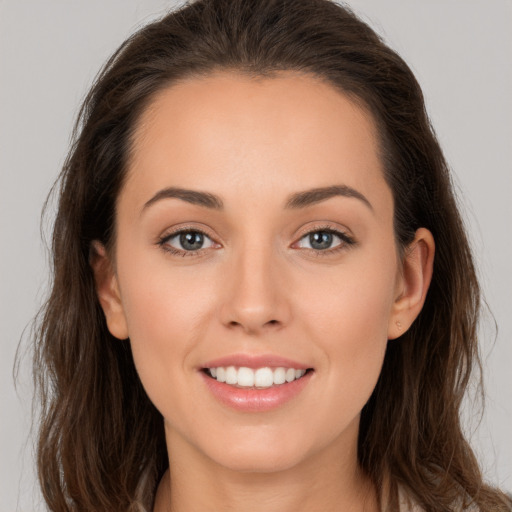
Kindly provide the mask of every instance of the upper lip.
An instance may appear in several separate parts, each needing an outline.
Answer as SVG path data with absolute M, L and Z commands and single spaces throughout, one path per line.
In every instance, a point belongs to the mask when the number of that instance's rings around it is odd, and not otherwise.
M 252 354 L 234 354 L 207 361 L 201 368 L 210 368 L 234 366 L 239 367 L 245 367 L 254 369 L 266 367 L 279 367 L 299 369 L 303 369 L 305 370 L 311 367 L 311 366 L 278 355 L 272 354 L 250 355 Z

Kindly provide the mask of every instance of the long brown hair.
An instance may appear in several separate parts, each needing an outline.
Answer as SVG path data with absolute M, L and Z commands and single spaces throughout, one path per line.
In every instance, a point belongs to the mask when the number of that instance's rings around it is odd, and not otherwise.
M 126 41 L 108 61 L 85 100 L 76 125 L 73 144 L 59 179 L 59 204 L 53 232 L 53 287 L 36 332 L 34 369 L 42 406 L 37 461 L 42 493 L 51 512 L 150 510 L 156 486 L 168 464 L 162 417 L 146 396 L 134 367 L 129 343 L 111 337 L 97 298 L 89 258 L 93 239 L 111 247 L 114 242 L 115 201 L 123 184 L 135 123 L 155 93 L 183 78 L 203 76 L 225 68 L 256 77 L 270 77 L 282 70 L 300 71 L 319 77 L 370 110 L 378 126 L 385 177 L 394 197 L 397 247 L 404 249 L 420 226 L 431 230 L 437 243 L 434 274 L 424 308 L 410 330 L 397 340 L 389 342 L 382 372 L 375 390 L 362 412 L 358 445 L 359 464 L 380 491 L 386 474 L 391 484 L 391 510 L 395 510 L 398 485 L 410 493 L 427 512 L 451 510 L 454 505 L 476 504 L 482 512 L 509 511 L 510 503 L 503 494 L 485 484 L 472 451 L 461 430 L 459 408 L 473 368 L 479 366 L 477 339 L 480 293 L 470 249 L 456 203 L 446 162 L 426 115 L 421 89 L 406 63 L 348 9 L 328 0 L 197 0 L 145 27 Z

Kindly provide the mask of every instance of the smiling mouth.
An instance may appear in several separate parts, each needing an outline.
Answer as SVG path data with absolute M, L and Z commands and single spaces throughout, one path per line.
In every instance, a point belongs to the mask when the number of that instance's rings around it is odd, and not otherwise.
M 300 369 L 280 367 L 275 368 L 265 367 L 255 369 L 241 366 L 241 367 L 230 366 L 226 367 L 218 366 L 220 367 L 203 368 L 204 373 L 218 382 L 224 383 L 234 387 L 241 388 L 264 389 L 289 383 L 302 378 L 307 373 L 313 371 L 313 369 Z

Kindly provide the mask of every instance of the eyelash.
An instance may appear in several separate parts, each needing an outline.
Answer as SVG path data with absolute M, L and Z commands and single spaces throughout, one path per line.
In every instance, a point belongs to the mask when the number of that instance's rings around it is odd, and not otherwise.
M 313 234 L 318 232 L 331 234 L 336 236 L 340 239 L 341 243 L 335 247 L 331 249 L 322 250 L 310 248 L 305 248 L 305 250 L 311 251 L 316 257 L 332 256 L 355 245 L 356 243 L 355 239 L 342 231 L 334 229 L 329 226 L 318 226 L 301 235 L 299 241 Z
M 180 229 L 165 235 L 159 239 L 157 243 L 163 250 L 176 256 L 187 257 L 191 257 L 200 256 L 204 249 L 193 251 L 180 250 L 166 244 L 173 238 L 179 235 L 187 233 L 197 233 L 201 234 L 206 237 L 211 238 L 206 232 L 198 228 L 182 228 Z
M 337 236 L 342 242 L 332 249 L 320 250 L 319 249 L 305 248 L 305 250 L 312 251 L 317 256 L 331 256 L 356 244 L 356 242 L 352 237 L 341 231 L 334 229 L 329 226 L 319 226 L 303 234 L 298 241 L 299 241 L 312 234 L 320 232 L 327 233 Z M 163 250 L 176 256 L 187 257 L 196 257 L 201 255 L 204 249 L 200 249 L 193 251 L 180 250 L 168 245 L 169 240 L 179 235 L 186 233 L 199 233 L 211 240 L 211 237 L 204 231 L 198 228 L 183 228 L 165 235 L 158 240 L 157 244 Z

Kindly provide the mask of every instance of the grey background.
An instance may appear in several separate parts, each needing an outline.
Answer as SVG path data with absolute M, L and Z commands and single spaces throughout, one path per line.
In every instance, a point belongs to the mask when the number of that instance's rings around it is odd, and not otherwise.
M 35 481 L 30 429 L 30 403 L 32 390 L 29 354 L 22 358 L 18 390 L 13 389 L 12 368 L 19 337 L 44 299 L 48 268 L 39 230 L 39 217 L 45 197 L 64 159 L 78 106 L 100 66 L 117 46 L 137 28 L 174 4 L 161 0 L 45 0 L 0 0 L 0 298 L 0 512 L 37 510 L 39 500 Z M 512 491 L 512 271 L 512 203 L 511 152 L 512 120 L 512 0 L 355 0 L 349 3 L 411 64 L 423 88 L 432 120 L 454 173 L 478 262 L 484 291 L 500 328 L 494 345 L 493 321 L 488 315 L 482 328 L 487 382 L 486 412 L 481 422 L 471 407 L 466 407 L 466 424 L 488 480 Z

